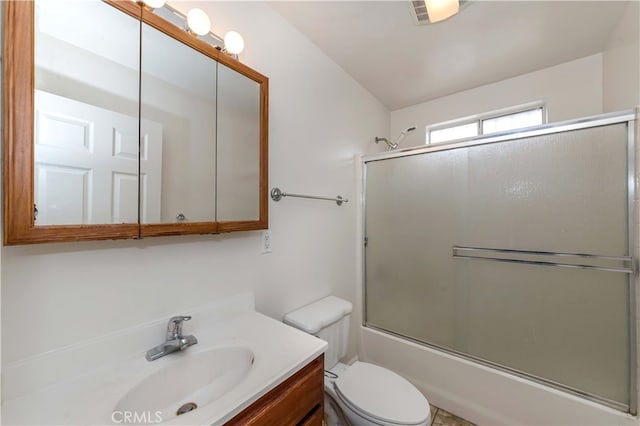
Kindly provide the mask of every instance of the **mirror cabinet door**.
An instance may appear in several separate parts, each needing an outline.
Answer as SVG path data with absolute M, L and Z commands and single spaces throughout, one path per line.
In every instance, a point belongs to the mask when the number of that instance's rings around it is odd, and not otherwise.
M 141 71 L 140 198 L 140 219 L 142 224 L 194 222 L 216 222 L 216 76 L 217 62 L 208 56 L 144 23 L 142 29 Z
M 218 221 L 258 221 L 260 217 L 260 177 L 261 107 L 260 84 L 223 64 L 218 65 L 218 124 L 217 151 L 218 155 L 217 216 Z
M 34 138 L 34 225 L 118 224 L 138 222 L 138 123 L 139 41 L 140 21 L 100 1 L 65 1 L 35 0 L 35 49 Z

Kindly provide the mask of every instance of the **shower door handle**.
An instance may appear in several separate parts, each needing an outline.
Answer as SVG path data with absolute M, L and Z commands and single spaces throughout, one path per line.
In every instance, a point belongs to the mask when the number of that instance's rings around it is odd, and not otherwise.
M 635 265 L 632 256 L 605 256 L 589 254 L 521 250 L 488 248 L 474 247 L 452 246 L 452 257 L 459 258 L 476 259 L 521 264 L 587 269 L 632 274 L 635 272 Z

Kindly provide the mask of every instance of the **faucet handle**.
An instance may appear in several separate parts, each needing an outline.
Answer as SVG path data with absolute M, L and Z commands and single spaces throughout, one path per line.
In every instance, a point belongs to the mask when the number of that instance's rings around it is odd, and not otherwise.
M 192 316 L 175 316 L 170 318 L 167 327 L 167 340 L 175 339 L 182 336 L 182 322 L 191 320 Z

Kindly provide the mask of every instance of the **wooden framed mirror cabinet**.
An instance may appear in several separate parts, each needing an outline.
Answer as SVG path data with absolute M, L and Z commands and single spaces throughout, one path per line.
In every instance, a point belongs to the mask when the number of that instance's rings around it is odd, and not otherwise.
M 95 0 L 84 2 L 61 0 L 4 1 L 3 102 L 4 138 L 3 179 L 4 201 L 4 245 L 52 242 L 137 238 L 172 235 L 205 234 L 264 229 L 268 228 L 268 78 L 175 24 L 131 0 Z

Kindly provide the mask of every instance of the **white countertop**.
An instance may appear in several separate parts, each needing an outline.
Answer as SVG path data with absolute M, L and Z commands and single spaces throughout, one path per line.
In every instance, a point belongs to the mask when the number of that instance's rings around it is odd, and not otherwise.
M 327 344 L 321 340 L 254 311 L 237 312 L 210 322 L 203 322 L 188 332 L 197 336 L 198 343 L 181 352 L 171 354 L 152 362 L 145 361 L 145 351 L 139 351 L 126 358 L 116 360 L 79 376 L 62 380 L 21 396 L 2 402 L 2 424 L 69 424 L 88 425 L 117 424 L 112 419 L 112 414 L 119 400 L 137 383 L 180 358 L 225 346 L 245 346 L 254 352 L 254 364 L 240 383 L 218 399 L 191 412 L 182 415 L 162 424 L 181 425 L 198 425 L 223 424 L 325 351 Z M 11 380 L 20 380 L 17 376 Z

